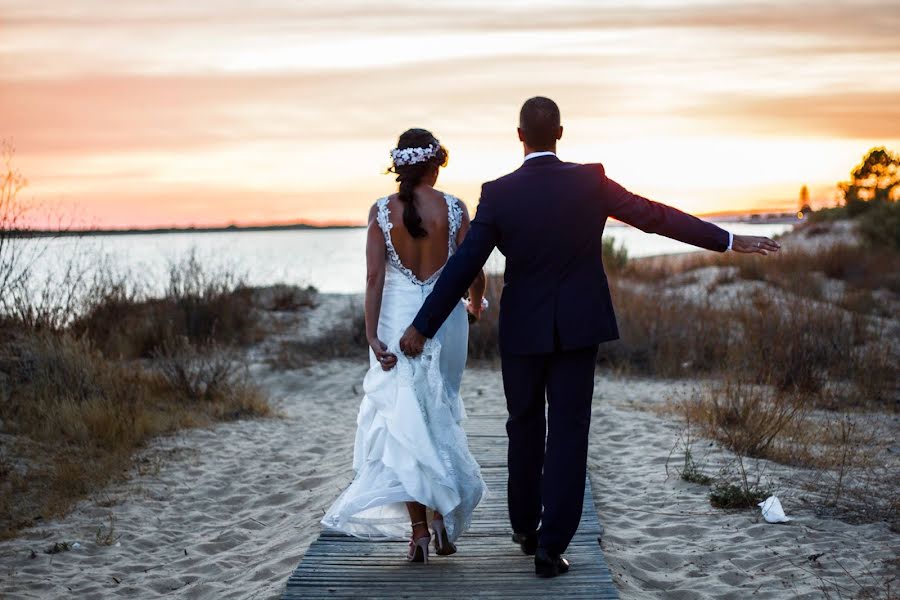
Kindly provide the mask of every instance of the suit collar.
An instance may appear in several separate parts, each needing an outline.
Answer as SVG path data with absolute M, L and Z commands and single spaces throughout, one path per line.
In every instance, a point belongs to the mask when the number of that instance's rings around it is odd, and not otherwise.
M 547 155 L 536 156 L 524 161 L 522 168 L 526 168 L 534 166 L 558 163 L 562 161 L 554 154 L 545 154 Z

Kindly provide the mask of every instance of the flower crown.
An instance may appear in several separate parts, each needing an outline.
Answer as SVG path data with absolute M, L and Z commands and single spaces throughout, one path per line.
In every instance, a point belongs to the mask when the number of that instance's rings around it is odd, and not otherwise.
M 410 165 L 424 162 L 434 157 L 440 149 L 440 142 L 436 140 L 426 147 L 396 148 L 390 151 L 390 155 L 395 166 L 399 166 Z

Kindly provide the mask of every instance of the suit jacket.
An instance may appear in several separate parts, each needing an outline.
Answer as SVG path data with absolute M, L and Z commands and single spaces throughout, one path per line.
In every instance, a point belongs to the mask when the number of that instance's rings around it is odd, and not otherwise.
M 560 161 L 555 155 L 546 155 L 529 159 L 516 171 L 483 185 L 476 216 L 462 245 L 449 260 L 433 290 L 418 313 L 412 325 L 427 337 L 433 337 L 496 246 L 505 255 L 506 263 L 500 313 L 500 352 L 514 354 L 542 354 L 585 347 L 619 338 L 616 320 L 601 257 L 603 229 L 609 216 L 649 233 L 655 233 L 710 250 L 726 251 L 730 236 L 725 230 L 673 208 L 631 193 L 607 177 L 601 164 L 577 164 Z

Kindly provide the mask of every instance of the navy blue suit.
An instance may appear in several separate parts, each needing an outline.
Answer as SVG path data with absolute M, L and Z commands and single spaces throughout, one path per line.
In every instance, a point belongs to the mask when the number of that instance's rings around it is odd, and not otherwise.
M 549 155 L 530 158 L 516 171 L 484 185 L 477 212 L 463 244 L 449 261 L 412 324 L 423 335 L 432 338 L 496 247 L 505 255 L 506 263 L 500 311 L 500 346 L 505 390 L 509 412 L 509 508 L 513 531 L 524 533 L 536 530 L 540 522 L 539 544 L 554 553 L 564 551 L 575 532 L 581 514 L 594 369 L 598 344 L 619 338 L 602 257 L 602 232 L 609 216 L 650 233 L 656 233 L 710 250 L 726 251 L 730 237 L 727 231 L 670 207 L 631 193 L 607 177 L 602 165 L 568 163 Z M 548 404 L 549 428 L 545 440 L 545 397 Z

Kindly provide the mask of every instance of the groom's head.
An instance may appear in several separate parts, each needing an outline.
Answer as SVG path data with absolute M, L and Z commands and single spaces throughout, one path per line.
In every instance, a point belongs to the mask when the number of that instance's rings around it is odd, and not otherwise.
M 537 151 L 556 151 L 556 141 L 561 138 L 563 130 L 561 123 L 560 112 L 558 107 L 554 101 L 548 98 L 539 96 L 528 99 L 523 105 L 520 111 L 518 134 L 525 147 L 526 153 Z

